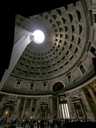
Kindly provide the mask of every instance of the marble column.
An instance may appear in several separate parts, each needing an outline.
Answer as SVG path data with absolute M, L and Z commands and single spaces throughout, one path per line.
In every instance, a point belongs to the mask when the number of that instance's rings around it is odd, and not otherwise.
M 89 86 L 92 90 L 93 91 L 94 89 L 94 92 L 93 92 L 96 98 L 95 92 L 96 94 L 96 83 L 92 83 L 94 84 Z
M 81 93 L 81 97 L 82 101 L 86 108 L 85 111 L 86 109 L 87 119 L 90 120 L 95 120 L 95 118 L 93 114 L 89 104 L 87 100 L 86 96 L 83 89 L 81 89 L 80 92 Z
M 15 108 L 15 113 L 14 111 L 15 116 L 17 116 L 18 118 L 19 114 L 19 108 L 21 100 L 22 99 L 17 99 L 17 102 Z
M 89 87 L 87 88 L 89 93 L 90 93 L 91 96 L 93 101 L 95 104 L 96 106 L 96 98 L 91 88 Z
M 49 102 L 50 105 L 49 108 L 50 106 L 50 119 L 54 118 L 53 117 L 52 113 L 53 115 L 53 108 L 52 99 L 52 95 L 49 99 L 50 104 Z
M 53 119 L 57 119 L 58 117 L 58 97 L 56 96 L 52 96 L 52 105 L 53 113 L 52 111 L 53 115 Z
M 69 107 L 69 112 L 71 113 L 70 116 L 71 119 L 76 120 L 77 118 L 76 110 L 75 109 L 74 104 L 71 98 L 71 96 L 69 96 L 67 100 Z
M 4 96 L 2 98 L 1 96 L 0 108 L 0 115 L 4 114 L 3 113 L 3 108 L 5 100 L 6 100 Z
M 32 116 L 32 107 L 33 101 L 32 98 L 30 102 L 32 103 L 30 103 L 29 112 L 29 116 Z
M 57 119 L 59 119 L 59 97 L 57 95 Z
M 25 113 L 26 108 L 27 98 L 25 98 L 24 103 L 23 109 L 22 112 L 21 117 L 22 119 Z
M 73 115 L 72 109 L 72 105 L 71 102 L 70 97 L 68 97 L 66 98 L 67 102 L 69 111 L 70 119 L 72 119 Z

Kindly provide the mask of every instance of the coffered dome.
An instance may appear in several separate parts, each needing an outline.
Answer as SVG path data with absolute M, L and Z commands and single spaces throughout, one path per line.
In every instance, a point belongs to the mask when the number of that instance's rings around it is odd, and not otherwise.
M 88 11 L 88 7 L 85 3 L 85 2 L 78 1 L 74 4 L 68 4 L 66 7 L 64 6 L 51 10 L 47 12 L 41 13 L 37 15 L 26 17 L 19 15 L 16 16 L 15 30 L 15 34 L 14 45 L 21 41 L 22 45 L 24 43 L 22 42 L 29 43 L 28 44 L 23 52 L 14 68 L 11 73 L 2 89 L 2 91 L 8 90 L 6 91 L 8 92 L 22 94 L 49 94 L 53 93 L 53 85 L 57 82 L 61 82 L 63 85 L 65 90 L 68 89 L 72 88 L 79 85 L 87 79 L 94 75 L 94 68 L 92 62 L 92 57 L 90 54 L 89 47 L 91 47 L 92 43 L 91 44 L 92 38 L 91 31 L 91 21 L 90 16 Z M 31 36 L 33 32 L 38 29 L 45 33 L 45 39 L 43 43 L 38 45 L 33 41 Z M 26 91 L 24 91 L 25 89 L 26 87 Z M 18 83 L 19 80 L 19 85 Z

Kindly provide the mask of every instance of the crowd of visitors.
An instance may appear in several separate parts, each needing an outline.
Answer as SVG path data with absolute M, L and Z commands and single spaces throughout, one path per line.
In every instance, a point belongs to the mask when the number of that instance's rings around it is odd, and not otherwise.
M 66 125 L 66 128 L 67 128 L 68 125 L 68 128 L 72 128 L 72 126 L 73 124 L 76 128 L 76 124 L 79 125 L 80 125 L 81 122 L 85 122 L 83 121 L 78 121 L 66 120 L 68 119 L 64 120 L 40 120 L 26 119 L 19 119 L 13 118 L 10 120 L 5 119 L 7 118 L 0 118 L 0 126 L 3 128 L 65 128 Z M 75 121 L 75 126 L 74 124 Z

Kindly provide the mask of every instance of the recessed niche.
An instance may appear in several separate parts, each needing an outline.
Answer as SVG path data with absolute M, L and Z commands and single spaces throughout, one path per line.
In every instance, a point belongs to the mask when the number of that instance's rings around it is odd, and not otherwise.
M 81 16 L 80 11 L 76 10 L 78 20 L 80 21 L 81 20 Z
M 60 21 L 56 21 L 56 22 L 58 26 L 62 24 L 61 23 Z
M 65 35 L 65 39 L 68 39 L 68 35 L 66 33 Z
M 77 46 L 74 52 L 75 54 L 78 50 Z
M 74 35 L 72 35 L 72 37 L 71 41 L 74 41 Z
M 66 43 L 68 42 L 64 41 L 64 45 L 68 44 Z
M 63 34 L 60 34 L 60 38 L 64 37 L 63 36 Z
M 61 26 L 59 29 L 60 32 L 63 32 L 63 28 Z
M 53 85 L 53 90 L 54 92 L 57 91 L 63 90 L 64 87 L 62 83 L 60 82 L 58 82 Z
M 47 85 L 45 81 L 43 84 L 44 87 Z
M 33 89 L 33 83 L 30 84 L 30 89 Z
M 63 56 L 62 59 L 63 61 L 65 58 L 65 56 Z
M 52 16 L 56 21 L 57 16 L 56 15 L 52 15 Z
M 68 52 L 67 50 L 66 55 L 68 55 L 69 51 Z
M 67 26 L 63 27 L 65 28 L 65 32 L 67 32 L 68 28 Z
M 80 37 L 79 36 L 77 44 L 79 45 L 81 41 Z
M 86 72 L 83 65 L 80 65 L 80 69 L 83 74 Z
M 68 61 L 63 65 L 67 65 L 69 62 Z
M 72 60 L 73 56 L 73 55 L 68 59 L 71 60 Z
M 71 78 L 71 75 L 68 75 L 68 79 L 70 82 Z
M 69 49 L 73 48 L 72 47 L 72 44 L 70 44 Z
M 62 14 L 60 9 L 56 9 L 56 10 L 60 16 Z
M 82 25 L 79 24 L 79 34 L 83 33 L 82 32 Z
M 71 22 L 73 21 L 73 17 L 72 14 L 69 14 L 69 18 Z
M 51 22 L 49 23 L 52 23 L 52 19 L 48 20 Z
M 64 47 L 62 47 L 62 52 L 64 49 Z
M 94 20 L 96 24 L 96 14 L 94 14 Z
M 90 50 L 93 55 L 96 56 L 96 47 L 95 49 L 92 45 L 90 49 Z
M 21 81 L 19 79 L 17 82 L 17 85 L 20 85 L 21 83 Z
M 76 31 L 75 30 L 74 25 L 70 26 L 72 27 L 72 32 Z
M 66 20 L 62 17 L 63 24 L 65 24 Z

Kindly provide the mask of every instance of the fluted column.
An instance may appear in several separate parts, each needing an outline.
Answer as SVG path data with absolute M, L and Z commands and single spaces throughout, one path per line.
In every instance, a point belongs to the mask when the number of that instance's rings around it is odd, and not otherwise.
M 71 101 L 69 97 L 66 98 L 67 102 L 69 111 L 70 119 L 72 119 L 73 112 L 72 111 L 72 106 Z

